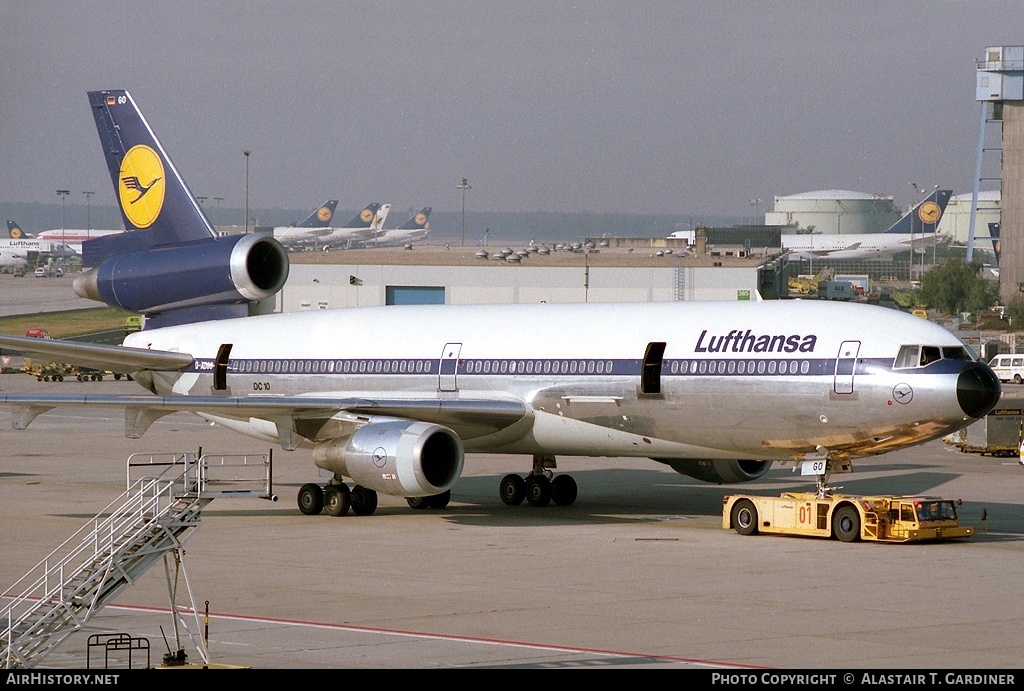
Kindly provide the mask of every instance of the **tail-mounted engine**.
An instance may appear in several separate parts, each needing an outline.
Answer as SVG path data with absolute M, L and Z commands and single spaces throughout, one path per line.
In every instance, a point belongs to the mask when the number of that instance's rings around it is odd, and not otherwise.
M 199 240 L 112 254 L 97 265 L 75 278 L 74 289 L 77 295 L 129 311 L 152 315 L 200 307 L 245 304 L 272 296 L 284 286 L 289 268 L 287 253 L 278 241 L 262 235 L 247 234 Z
M 689 476 L 702 481 L 720 484 L 730 484 L 747 482 L 755 480 L 763 476 L 772 465 L 772 461 L 715 459 L 651 459 L 669 466 L 678 473 Z
M 358 484 L 385 494 L 409 497 L 429 496 L 439 494 L 451 488 L 461 475 L 464 462 L 463 446 L 459 437 L 450 429 L 434 424 L 391 418 L 371 418 L 370 422 L 361 427 L 348 438 L 322 443 L 313 450 L 313 458 L 317 466 L 341 476 L 350 477 Z

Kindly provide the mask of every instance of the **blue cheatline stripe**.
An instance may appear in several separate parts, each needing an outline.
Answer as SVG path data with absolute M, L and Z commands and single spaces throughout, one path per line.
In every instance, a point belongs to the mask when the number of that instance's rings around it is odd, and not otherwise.
M 357 359 L 239 359 L 229 361 L 228 371 L 233 374 L 392 375 L 438 375 L 441 359 L 363 358 Z M 618 376 L 641 376 L 642 359 L 518 359 L 460 359 L 456 371 L 449 371 L 455 361 L 444 359 L 446 374 L 516 376 L 573 375 L 587 377 Z M 836 358 L 806 358 L 777 357 L 773 358 L 689 358 L 664 360 L 660 375 L 669 378 L 688 378 L 706 376 L 830 376 L 836 373 Z M 894 372 L 938 374 L 959 373 L 966 361 L 959 360 L 939 360 L 925 367 L 894 369 L 892 358 L 878 359 L 857 359 L 854 376 Z M 197 359 L 188 372 L 212 373 L 214 365 L 213 359 Z M 848 364 L 840 374 L 851 374 Z

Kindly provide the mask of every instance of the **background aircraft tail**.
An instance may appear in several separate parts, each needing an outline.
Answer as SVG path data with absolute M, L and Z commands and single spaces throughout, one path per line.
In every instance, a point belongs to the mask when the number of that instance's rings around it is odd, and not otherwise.
M 15 220 L 7 220 L 7 236 L 11 239 L 21 239 L 34 237 L 32 235 L 22 230 Z
M 247 316 L 252 305 L 275 294 L 285 283 L 288 273 L 288 255 L 276 239 L 256 234 L 242 234 L 219 237 L 129 93 L 125 90 L 89 91 L 90 105 L 127 232 L 83 241 L 83 266 L 88 270 L 76 276 L 73 289 L 80 296 L 147 316 L 146 328 L 213 319 Z
M 371 229 L 376 233 L 381 232 L 391 207 L 391 204 L 382 204 L 376 213 L 371 225 Z
M 338 201 L 339 200 L 329 200 L 315 210 L 305 219 L 296 225 L 297 227 L 310 228 L 325 228 L 330 226 Z
M 429 216 L 433 207 L 424 207 L 413 215 L 397 229 L 402 230 L 416 230 L 423 229 L 425 230 L 429 228 Z
M 926 234 L 935 232 L 952 194 L 952 190 L 935 190 L 926 198 L 905 215 L 885 232 L 897 234 Z
M 381 203 L 370 203 L 349 220 L 346 224 L 339 226 L 348 229 L 363 229 L 370 230 L 377 213 L 381 206 Z

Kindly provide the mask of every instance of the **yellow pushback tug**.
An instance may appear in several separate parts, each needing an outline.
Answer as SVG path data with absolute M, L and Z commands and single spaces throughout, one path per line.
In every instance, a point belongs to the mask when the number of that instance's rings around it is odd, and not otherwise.
M 853 542 L 858 540 L 892 542 L 932 541 L 972 537 L 977 531 L 975 527 L 960 525 L 956 507 L 961 501 L 928 496 L 857 496 L 808 493 L 784 493 L 777 498 L 746 495 L 726 495 L 723 500 L 723 529 L 733 528 L 742 535 L 765 533 L 834 538 L 844 542 Z

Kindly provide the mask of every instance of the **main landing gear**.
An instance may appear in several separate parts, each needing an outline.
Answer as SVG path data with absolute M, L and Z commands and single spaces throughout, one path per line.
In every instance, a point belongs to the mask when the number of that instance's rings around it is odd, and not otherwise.
M 356 484 L 350 489 L 346 483 L 335 480 L 323 487 L 315 483 L 302 484 L 297 496 L 297 503 L 300 510 L 304 515 L 317 515 L 323 512 L 331 516 L 344 516 L 351 510 L 355 515 L 366 516 L 374 513 L 378 505 L 378 497 L 376 491 Z M 449 489 L 441 494 L 423 497 L 408 497 L 407 501 L 410 507 L 416 509 L 444 509 L 451 500 L 451 493 Z
M 373 490 L 357 485 L 350 489 L 346 484 L 339 482 L 333 482 L 323 487 L 315 483 L 304 484 L 300 489 L 297 496 L 298 507 L 303 514 L 310 515 L 317 515 L 323 511 L 332 516 L 345 516 L 350 510 L 357 515 L 371 515 L 376 510 L 378 503 L 377 493 Z
M 510 474 L 503 477 L 499 485 L 499 495 L 506 505 L 520 505 L 525 499 L 531 506 L 544 507 L 552 502 L 560 506 L 569 506 L 577 499 L 577 485 L 571 475 L 562 474 L 554 477 L 551 469 L 556 467 L 555 456 L 534 455 L 533 460 L 533 469 L 525 478 L 516 474 Z

